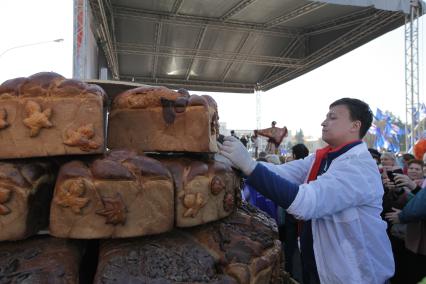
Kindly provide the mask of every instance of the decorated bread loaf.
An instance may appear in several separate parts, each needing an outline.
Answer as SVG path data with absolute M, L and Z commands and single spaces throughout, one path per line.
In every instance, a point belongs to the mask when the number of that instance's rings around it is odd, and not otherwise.
M 281 245 L 279 241 L 275 222 L 259 211 L 243 210 L 237 211 L 229 217 L 222 220 L 189 229 L 176 229 L 172 232 L 162 235 L 122 240 L 105 240 L 101 242 L 98 266 L 94 283 L 231 283 L 250 284 L 281 283 L 279 275 L 281 252 Z
M 66 284 L 76 283 L 87 283 L 83 281 L 79 282 L 79 268 L 80 262 L 84 248 L 81 242 L 39 236 L 29 240 L 14 242 L 4 242 L 0 243 L 0 283 L 62 283 Z
M 108 148 L 125 148 L 134 149 L 139 152 L 217 152 L 216 140 L 219 133 L 217 106 L 214 100 L 208 96 L 189 95 L 188 91 L 182 90 L 176 92 L 163 87 L 139 87 L 120 94 L 114 99 L 109 117 L 108 132 Z
M 207 225 L 191 228 L 191 235 L 194 240 L 208 251 L 214 257 L 216 262 L 220 264 L 221 271 L 237 280 L 237 283 L 257 284 L 270 283 L 282 283 L 280 272 L 281 257 L 281 243 L 278 239 L 277 229 L 275 220 L 271 218 L 265 213 L 245 203 L 243 207 L 238 209 L 235 214 L 221 221 L 216 222 L 211 225 Z
M 102 238 L 121 238 L 163 233 L 173 228 L 174 214 L 174 190 L 172 177 L 168 170 L 159 162 L 150 158 L 136 155 L 136 153 L 128 151 L 113 151 L 104 157 L 95 160 L 89 163 L 74 161 L 65 164 L 60 170 L 56 184 L 51 207 L 50 222 L 50 232 L 53 236 L 62 237 L 87 239 Z
M 207 159 L 182 157 L 180 158 L 164 158 L 160 160 L 172 173 L 175 185 L 175 209 L 176 213 L 175 220 L 176 227 L 190 227 L 221 219 L 231 214 L 235 210 L 236 197 L 236 193 L 239 192 L 239 184 L 240 180 L 232 169 L 230 164 L 212 159 Z
M 52 169 L 51 164 L 46 162 L 39 162 L 31 160 L 15 161 L 0 161 L 0 240 L 16 240 L 23 239 L 38 232 L 40 229 L 47 228 L 48 223 L 50 203 L 52 195 L 55 179 Z
M 27 78 L 18 78 L 6 81 L 0 87 L 0 159 L 82 154 L 103 153 L 105 148 L 104 137 L 106 111 L 104 107 L 105 97 L 104 91 L 96 85 L 89 85 L 79 81 L 65 78 L 58 74 L 49 72 L 35 74 Z

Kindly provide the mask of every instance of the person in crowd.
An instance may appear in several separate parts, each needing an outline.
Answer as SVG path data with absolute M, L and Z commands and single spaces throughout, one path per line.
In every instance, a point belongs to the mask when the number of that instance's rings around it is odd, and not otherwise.
M 422 158 L 424 165 L 423 169 L 425 176 L 426 174 L 426 153 L 424 153 Z
M 396 158 L 394 154 L 390 152 L 385 152 L 381 154 L 380 160 L 382 168 L 382 172 L 386 175 L 388 171 L 392 171 L 401 168 L 397 165 L 396 160 Z
M 237 138 L 235 139 L 239 139 L 234 130 L 231 130 L 230 132 L 231 136 Z
M 391 279 L 393 283 L 407 283 L 407 277 L 410 277 L 414 259 L 411 254 L 406 248 L 407 225 L 398 223 L 393 224 L 386 216 L 390 213 L 394 212 L 395 208 L 402 209 L 407 202 L 410 195 L 415 194 L 420 190 L 423 182 L 423 160 L 412 160 L 408 162 L 407 174 L 393 172 L 387 172 L 387 174 L 383 174 L 383 183 L 385 192 L 383 204 L 384 209 L 382 215 L 389 222 L 388 231 L 389 237 L 391 241 L 396 267 L 395 276 Z
M 402 154 L 401 158 L 403 159 L 401 159 L 403 166 L 403 173 L 406 174 L 407 174 L 408 170 L 408 162 L 415 159 L 414 155 L 407 153 L 403 153 L 405 154 Z
M 254 132 L 254 133 L 250 138 L 253 144 L 253 148 L 255 149 L 255 157 L 257 160 L 258 156 L 258 148 L 259 146 L 258 141 L 258 137 L 257 132 Z
M 375 161 L 376 161 L 377 165 L 380 165 L 381 161 L 380 158 L 381 156 L 379 151 L 373 148 L 368 148 L 368 150 Z
M 426 189 L 421 189 L 416 194 L 410 193 L 410 199 L 406 205 L 401 210 L 393 207 L 393 211 L 386 214 L 387 219 L 394 224 L 401 224 L 399 223 L 407 224 L 405 239 L 405 247 L 407 250 L 405 259 L 407 268 L 406 273 L 400 280 L 399 283 L 417 283 L 426 277 Z
M 248 141 L 245 135 L 242 135 L 240 139 L 241 143 L 247 148 Z
M 403 187 L 415 194 L 421 189 L 424 182 L 424 172 L 423 170 L 424 164 L 422 160 L 411 159 L 407 164 L 407 174 L 394 174 L 395 186 Z
M 300 253 L 298 247 L 298 222 L 294 216 L 286 212 L 282 207 L 278 207 L 279 232 L 279 236 L 284 248 L 284 254 L 286 258 L 285 264 L 285 268 L 295 280 L 301 282 L 302 277 L 300 269 L 301 258 Z M 289 157 L 292 159 L 289 161 L 303 159 L 309 155 L 309 150 L 305 145 L 300 143 L 293 146 L 291 149 L 292 154 Z
M 257 161 L 260 161 L 267 162 L 266 158 L 267 154 L 266 152 L 262 151 L 261 151 L 258 156 Z
M 307 147 L 304 144 L 300 143 L 295 145 L 292 148 L 292 155 L 294 160 L 297 160 L 302 159 L 308 156 L 309 155 L 309 151 Z
M 266 147 L 265 151 L 268 153 L 276 154 L 279 146 L 279 144 L 277 145 L 276 141 L 272 138 L 268 138 L 267 146 Z M 272 136 L 274 136 L 277 130 L 276 123 L 276 121 L 272 121 L 271 124 L 271 130 Z
M 343 98 L 332 103 L 322 124 L 322 139 L 329 145 L 302 160 L 296 160 L 279 166 L 255 162 L 240 141 L 232 137 L 226 137 L 219 151 L 247 176 L 247 183 L 282 207 L 297 218 L 305 221 L 301 224 L 300 241 L 303 271 L 303 283 L 385 283 L 394 274 L 394 263 L 390 243 L 386 233 L 386 224 L 381 218 L 383 190 L 379 171 L 366 146 L 361 140 L 371 126 L 373 116 L 368 104 L 357 99 Z

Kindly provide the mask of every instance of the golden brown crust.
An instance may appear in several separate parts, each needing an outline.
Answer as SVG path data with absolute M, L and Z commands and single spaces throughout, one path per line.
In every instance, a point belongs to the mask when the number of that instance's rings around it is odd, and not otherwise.
M 55 188 L 54 198 L 51 205 L 50 228 L 51 234 L 58 237 L 81 238 L 85 239 L 119 237 L 131 237 L 161 233 L 173 229 L 174 211 L 173 201 L 174 194 L 172 177 L 169 171 L 157 161 L 151 158 L 143 156 L 138 156 L 135 152 L 123 150 L 113 151 L 87 163 L 76 161 L 68 163 L 61 167 Z
M 13 96 L 14 96 L 18 95 L 18 91 L 20 86 L 28 81 L 28 79 L 23 77 L 18 77 L 20 78 L 11 79 L 6 81 L 0 85 L 0 97 Z
M 9 125 L 8 121 L 7 120 L 7 113 L 6 109 L 2 108 L 0 108 L 0 130 L 8 127 Z
M 0 99 L 3 99 L 15 96 L 24 97 L 46 97 L 50 96 L 55 97 L 93 96 L 102 96 L 105 101 L 106 95 L 102 88 L 73 79 L 67 79 L 57 73 L 51 72 L 40 72 L 26 78 L 22 77 L 9 80 L 0 85 Z
M 24 161 L 18 160 L 12 160 L 8 161 L 0 162 L 0 241 L 7 240 L 14 240 L 23 239 L 31 235 L 35 234 L 38 230 L 46 227 L 48 223 L 49 206 L 53 189 L 55 177 L 52 170 L 52 165 L 46 162 L 31 160 Z
M 210 159 L 197 159 L 183 157 L 174 159 L 167 158 L 161 159 L 162 163 L 167 166 L 173 176 L 175 184 L 176 192 L 175 204 L 176 210 L 176 227 L 188 227 L 197 225 L 220 219 L 229 215 L 235 208 L 235 196 L 237 191 L 239 191 L 239 180 L 232 169 L 230 164 L 225 164 L 221 162 Z
M 57 181 L 57 185 L 68 179 L 78 178 L 80 177 L 91 180 L 95 179 L 116 180 L 135 180 L 136 178 L 135 174 L 152 175 L 159 175 L 170 179 L 170 173 L 161 163 L 151 158 L 139 155 L 135 152 L 130 150 L 113 150 L 97 158 L 89 163 L 89 165 L 82 161 L 77 161 L 77 160 L 64 164 L 61 168 Z
M 134 89 L 128 90 L 120 94 L 115 98 L 113 102 L 112 109 L 134 109 L 152 107 L 158 107 L 162 106 L 161 98 L 168 100 L 174 101 L 180 97 L 186 96 L 182 94 L 169 89 L 165 87 L 140 87 Z

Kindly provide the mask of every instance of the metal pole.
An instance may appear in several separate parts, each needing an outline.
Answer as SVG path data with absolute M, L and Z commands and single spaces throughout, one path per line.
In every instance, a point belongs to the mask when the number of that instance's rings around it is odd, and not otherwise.
M 416 120 L 420 118 L 419 78 L 418 43 L 418 20 L 420 9 L 418 0 L 412 0 L 411 3 L 410 14 L 406 15 L 405 28 L 405 61 L 406 107 L 406 132 L 407 134 L 409 120 L 408 119 L 408 114 L 410 114 L 411 125 L 410 128 L 411 132 L 409 142 L 408 141 L 408 136 L 406 136 L 406 150 L 407 150 L 413 147 L 416 140 L 420 135 L 420 126 L 419 121 Z
M 254 90 L 256 98 L 256 130 L 261 129 L 261 102 L 260 89 L 259 84 L 257 84 Z M 258 148 L 260 152 L 262 148 L 263 150 L 263 140 L 259 135 L 257 139 L 258 143 Z

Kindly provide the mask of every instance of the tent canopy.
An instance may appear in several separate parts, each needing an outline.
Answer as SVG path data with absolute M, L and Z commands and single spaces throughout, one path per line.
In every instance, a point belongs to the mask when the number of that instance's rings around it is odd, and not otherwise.
M 347 1 L 342 0 L 316 1 L 294 0 L 217 0 L 213 1 L 199 0 L 156 0 L 149 1 L 127 0 L 113 0 L 107 1 L 89 0 L 96 39 L 101 47 L 113 79 L 153 85 L 163 85 L 172 88 L 184 87 L 191 90 L 233 92 L 252 92 L 256 89 L 265 91 L 299 76 L 328 62 L 395 28 L 404 24 L 404 12 L 409 1 L 388 0 L 376 1 L 369 0 Z

